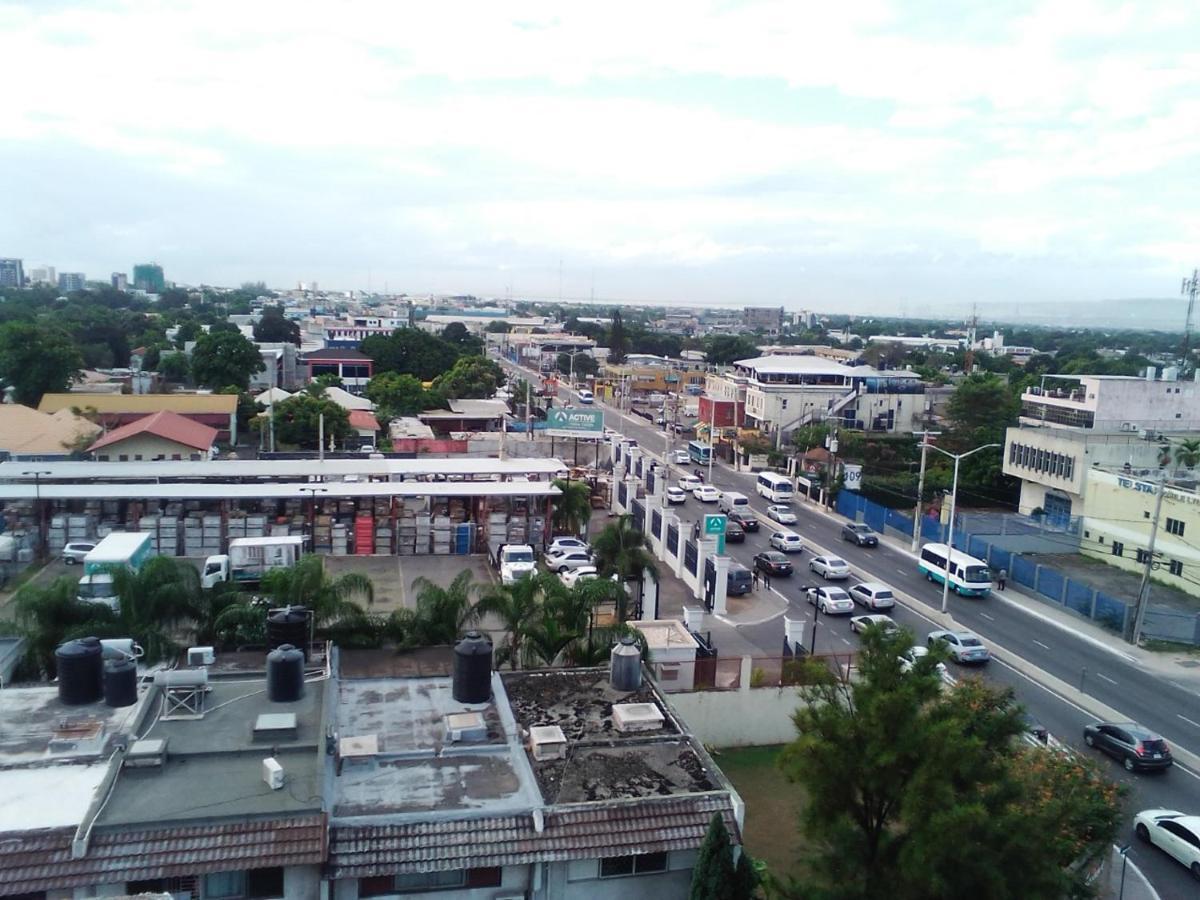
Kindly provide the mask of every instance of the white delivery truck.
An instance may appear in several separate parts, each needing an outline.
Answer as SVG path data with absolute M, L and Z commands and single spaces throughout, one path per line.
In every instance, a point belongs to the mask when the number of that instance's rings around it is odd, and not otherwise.
M 229 541 L 229 553 L 211 556 L 206 559 L 202 575 L 202 586 L 207 589 L 219 583 L 231 581 L 239 585 L 253 586 L 259 584 L 263 575 L 270 570 L 293 566 L 302 555 L 305 536 L 268 536 L 250 538 L 236 538 Z
M 489 554 L 492 564 L 500 574 L 502 584 L 509 585 L 524 577 L 533 573 L 536 566 L 533 546 L 526 544 L 499 544 L 489 549 Z
M 105 536 L 83 559 L 84 574 L 77 585 L 77 600 L 105 605 L 115 612 L 119 611 L 119 599 L 115 589 L 113 572 L 117 569 L 125 569 L 137 573 L 152 555 L 152 534 L 145 532 L 114 532 Z

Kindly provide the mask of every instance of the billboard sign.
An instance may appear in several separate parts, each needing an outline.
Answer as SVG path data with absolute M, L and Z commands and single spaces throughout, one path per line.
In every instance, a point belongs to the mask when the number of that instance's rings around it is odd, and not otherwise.
M 581 438 L 599 438 L 603 436 L 604 428 L 603 410 L 594 408 L 552 408 L 548 410 L 543 433 L 558 437 Z
M 844 487 L 851 491 L 859 491 L 862 483 L 862 465 L 848 464 L 843 466 Z

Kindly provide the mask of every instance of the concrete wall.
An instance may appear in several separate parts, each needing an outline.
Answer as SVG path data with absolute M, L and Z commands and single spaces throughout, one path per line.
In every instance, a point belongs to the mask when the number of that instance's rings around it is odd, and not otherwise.
M 169 461 L 177 453 L 181 460 L 188 460 L 200 452 L 190 447 L 152 435 L 141 434 L 102 448 L 96 455 L 97 459 L 104 461 L 119 461 L 122 455 L 126 455 L 130 462 L 138 460 L 153 460 L 161 456 Z
M 535 898 L 551 900 L 655 900 L 687 896 L 690 886 L 696 851 L 673 851 L 668 854 L 668 870 L 662 873 L 605 878 L 599 878 L 599 860 L 579 860 L 548 865 L 545 892 L 541 894 L 535 892 Z
M 782 744 L 795 739 L 796 732 L 790 716 L 802 703 L 796 688 L 753 688 L 744 686 L 737 691 L 701 691 L 669 694 L 669 700 L 694 735 L 706 745 L 717 748 Z M 745 686 L 750 678 L 743 678 L 742 682 Z

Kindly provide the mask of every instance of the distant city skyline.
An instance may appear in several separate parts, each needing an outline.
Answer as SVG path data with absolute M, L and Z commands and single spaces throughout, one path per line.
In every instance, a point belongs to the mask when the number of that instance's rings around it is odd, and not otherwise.
M 316 282 L 331 288 L 540 297 L 603 297 L 663 304 L 780 304 L 869 314 L 979 308 L 984 316 L 1075 317 L 1078 304 L 1151 297 L 1154 317 L 1200 260 L 1200 69 L 1192 40 L 1200 30 L 1199 6 L 1148 7 L 1091 0 L 989 4 L 948 18 L 939 10 L 884 0 L 828 8 L 777 2 L 635 4 L 575 7 L 540 2 L 474 5 L 470 10 L 366 3 L 335 9 L 263 1 L 237 10 L 236 38 L 229 31 L 230 8 L 218 3 L 100 5 L 66 1 L 0 3 L 0 80 L 9 85 L 0 155 L 8 179 L 0 215 L 0 253 L 64 269 L 104 274 L 139 259 L 158 259 L 179 283 Z

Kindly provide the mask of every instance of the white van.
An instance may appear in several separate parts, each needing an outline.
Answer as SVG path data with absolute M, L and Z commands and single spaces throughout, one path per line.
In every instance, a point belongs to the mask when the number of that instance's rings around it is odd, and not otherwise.
M 578 395 L 579 401 L 582 404 L 592 404 L 594 401 L 594 396 L 592 391 L 588 389 L 581 389 L 577 391 Z
M 736 511 L 740 512 L 749 511 L 749 499 L 742 493 L 732 492 L 722 492 L 719 502 L 719 510 L 726 513 Z
M 756 483 L 756 489 L 759 494 L 774 503 L 787 503 L 792 501 L 794 491 L 791 479 L 784 475 L 772 472 L 764 472 L 759 474 Z

